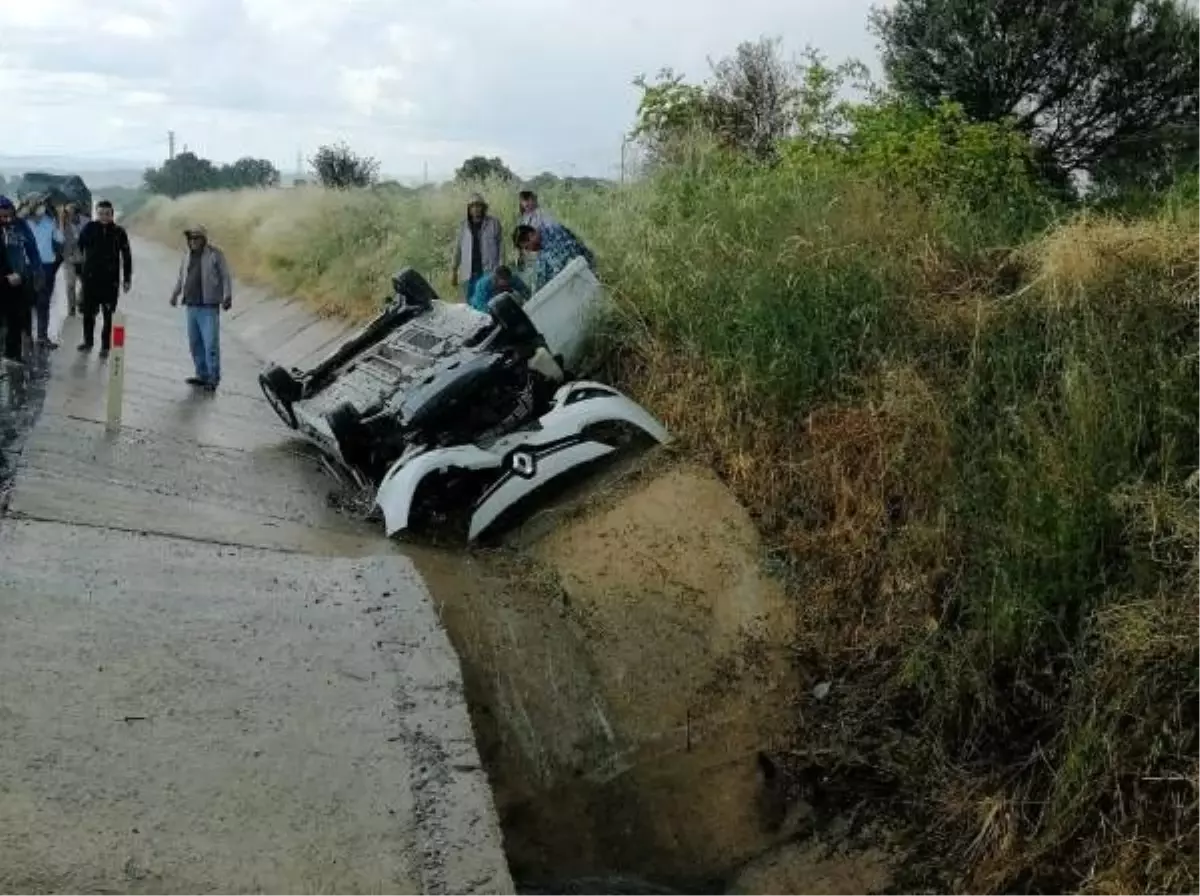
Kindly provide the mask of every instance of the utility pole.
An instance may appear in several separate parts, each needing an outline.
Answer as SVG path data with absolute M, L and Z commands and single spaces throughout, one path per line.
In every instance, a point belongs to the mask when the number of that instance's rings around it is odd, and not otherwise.
M 173 160 L 175 157 L 175 133 L 173 130 L 169 130 L 167 135 L 168 137 L 168 160 Z
M 423 182 L 426 186 L 429 183 L 428 166 L 427 160 L 424 164 L 423 175 Z
M 298 147 L 296 157 L 296 168 L 294 180 L 294 183 L 299 180 L 303 179 L 303 156 L 302 149 Z

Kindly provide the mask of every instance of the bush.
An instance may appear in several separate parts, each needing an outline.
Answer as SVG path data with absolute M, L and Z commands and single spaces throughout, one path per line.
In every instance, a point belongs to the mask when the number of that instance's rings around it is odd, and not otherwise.
M 323 187 L 331 189 L 345 189 L 370 186 L 378 180 L 379 162 L 371 157 L 358 155 L 342 142 L 338 144 L 321 146 L 309 162 L 310 167 L 317 180 Z

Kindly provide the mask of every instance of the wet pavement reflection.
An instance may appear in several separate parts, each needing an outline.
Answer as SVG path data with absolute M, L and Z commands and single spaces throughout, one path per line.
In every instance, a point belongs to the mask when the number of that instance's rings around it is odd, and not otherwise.
M 26 363 L 19 365 L 0 359 L 0 511 L 6 507 L 13 477 L 22 449 L 43 407 L 52 363 L 55 352 L 36 347 L 27 352 Z

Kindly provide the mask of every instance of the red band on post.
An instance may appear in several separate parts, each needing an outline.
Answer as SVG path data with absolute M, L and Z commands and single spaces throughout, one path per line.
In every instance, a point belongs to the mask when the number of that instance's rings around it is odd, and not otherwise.
M 124 347 L 125 341 L 125 326 L 114 326 L 112 332 L 112 346 L 115 348 L 119 348 Z

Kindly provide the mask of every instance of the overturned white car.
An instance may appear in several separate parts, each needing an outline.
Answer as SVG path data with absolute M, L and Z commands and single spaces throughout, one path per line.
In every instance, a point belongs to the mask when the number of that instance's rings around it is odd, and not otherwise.
M 364 484 L 377 488 L 374 501 L 384 518 L 388 535 L 437 523 L 460 522 L 469 541 L 501 523 L 544 486 L 638 441 L 665 443 L 669 436 L 663 425 L 638 404 L 606 384 L 575 377 L 588 351 L 592 327 L 607 309 L 607 295 L 582 258 L 575 260 L 523 305 L 509 292 L 492 299 L 489 315 L 439 299 L 420 274 L 407 267 L 393 277 L 393 294 L 381 314 L 307 372 L 269 364 L 258 377 L 265 396 L 284 422 L 311 441 Z

